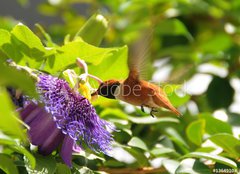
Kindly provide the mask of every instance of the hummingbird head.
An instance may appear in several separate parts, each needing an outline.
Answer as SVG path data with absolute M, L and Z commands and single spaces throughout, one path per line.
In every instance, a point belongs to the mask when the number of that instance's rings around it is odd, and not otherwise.
M 93 92 L 93 95 L 98 94 L 96 95 L 100 95 L 107 98 L 114 99 L 115 99 L 115 98 L 114 94 L 116 89 L 120 84 L 120 82 L 116 80 L 106 80 L 108 81 L 103 81 L 105 82 L 101 83 L 98 89 L 94 94 Z

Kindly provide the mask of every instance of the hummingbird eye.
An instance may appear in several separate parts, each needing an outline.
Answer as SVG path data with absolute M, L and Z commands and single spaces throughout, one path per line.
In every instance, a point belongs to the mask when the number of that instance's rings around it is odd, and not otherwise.
M 111 99 L 115 99 L 115 98 L 114 94 L 116 89 L 119 85 L 121 83 L 115 83 L 113 84 L 104 84 L 100 85 L 99 89 L 98 90 L 98 95 L 100 95 L 107 98 Z

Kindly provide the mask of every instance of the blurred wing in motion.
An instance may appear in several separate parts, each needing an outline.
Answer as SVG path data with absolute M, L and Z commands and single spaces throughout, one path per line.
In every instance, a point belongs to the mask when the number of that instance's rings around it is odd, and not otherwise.
M 129 71 L 129 75 L 134 76 L 134 78 L 137 78 L 146 79 L 146 72 L 147 58 L 149 57 L 151 45 L 152 45 L 152 40 L 154 29 L 152 29 L 154 28 L 143 31 L 141 37 L 135 42 L 130 46 L 130 51 L 128 62 Z

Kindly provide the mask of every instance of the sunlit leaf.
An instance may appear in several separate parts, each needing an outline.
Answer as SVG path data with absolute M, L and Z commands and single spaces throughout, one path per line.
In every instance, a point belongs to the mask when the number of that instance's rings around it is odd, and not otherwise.
M 47 51 L 44 47 L 40 40 L 29 28 L 22 24 L 19 24 L 15 26 L 11 32 L 11 44 L 5 44 L 3 47 L 4 52 L 12 59 L 16 62 L 22 65 L 28 65 L 33 68 L 39 68 L 42 63 L 44 59 L 45 54 Z
M 145 166 L 149 164 L 147 157 L 142 153 L 144 152 L 141 152 L 138 148 L 130 147 L 132 148 L 127 147 L 123 147 L 124 149 L 125 150 L 131 154 L 137 161 L 140 167 L 141 166 Z
M 197 145 L 201 145 L 202 141 L 202 139 L 205 127 L 205 120 L 196 120 L 198 121 L 191 122 L 188 126 L 186 130 L 186 134 L 187 134 L 189 140 L 195 144 Z
M 114 48 L 109 48 L 109 50 L 110 52 L 105 55 L 104 54 L 104 58 L 101 63 L 97 65 L 93 65 L 89 66 L 89 72 L 95 75 L 97 74 L 98 76 L 99 77 L 104 80 L 115 79 L 120 79 L 118 80 L 124 79 L 127 77 L 128 73 L 127 58 L 128 60 L 128 50 L 127 46 L 122 46 L 124 47 Z
M 205 131 L 209 134 L 213 135 L 217 133 L 227 133 L 232 134 L 232 130 L 231 126 L 227 123 L 213 117 L 211 114 L 207 113 L 202 113 L 199 115 L 199 119 L 200 118 L 205 120 L 206 127 L 205 125 Z
M 94 172 L 90 169 L 87 167 L 84 166 L 79 169 L 78 170 L 79 173 L 82 174 L 82 173 L 87 174 L 94 174 Z
M 149 124 L 166 123 L 170 122 L 168 123 L 179 123 L 179 120 L 175 118 L 169 117 L 157 118 L 153 118 L 150 116 L 142 117 L 138 117 L 128 116 L 128 118 L 131 122 L 139 124 Z
M 146 145 L 140 138 L 136 137 L 132 137 L 132 138 L 128 143 L 128 145 L 133 147 L 137 147 L 146 151 L 148 151 L 148 147 Z
M 186 155 L 185 155 L 181 158 L 202 158 L 212 160 L 226 165 L 231 167 L 235 169 L 237 169 L 237 166 L 235 162 L 227 158 L 217 155 L 207 153 L 199 152 L 193 152 L 191 153 L 190 153 Z
M 210 169 L 205 165 L 198 160 L 192 159 L 183 159 L 185 160 L 181 161 L 180 165 L 178 167 L 175 172 L 177 174 L 184 174 L 188 173 L 195 174 L 210 174 L 212 173 Z
M 32 97 L 37 98 L 38 96 L 35 88 L 35 84 L 34 79 L 30 77 L 27 73 L 19 70 L 14 69 L 16 68 L 6 66 L 4 65 L 0 62 L 0 85 L 2 85 L 14 87 L 17 89 L 19 89 L 22 91 L 26 94 Z
M 2 88 L 0 88 L 0 126 L 0 130 L 6 134 L 15 138 L 19 138 L 23 140 L 25 140 L 26 137 L 25 136 L 22 129 L 21 128 L 20 123 L 16 120 L 19 120 L 17 113 L 14 110 L 13 104 L 12 103 L 6 91 Z
M 103 110 L 100 114 L 101 117 L 104 118 L 108 117 L 117 118 L 115 117 L 119 118 L 126 119 L 128 118 L 127 114 L 122 111 L 122 110 L 115 108 L 107 108 Z
M 190 95 L 186 94 L 184 96 L 180 96 L 175 93 L 177 92 L 172 92 L 174 93 L 168 94 L 168 97 L 172 104 L 176 107 L 180 106 L 186 103 L 190 100 Z
M 171 174 L 175 174 L 175 170 L 178 168 L 179 164 L 179 162 L 175 160 L 169 159 L 164 159 L 163 161 L 163 165 L 166 170 Z
M 214 143 L 222 148 L 223 148 L 223 150 L 227 152 L 229 156 L 232 156 L 234 158 L 239 158 L 240 156 L 240 140 L 234 137 L 233 135 L 225 133 L 219 133 L 221 134 L 216 134 L 210 137 L 209 136 L 209 141 L 210 140 Z
M 45 38 L 46 40 L 46 46 L 51 47 L 52 47 L 56 44 L 54 44 L 51 37 L 44 29 L 40 24 L 35 24 L 35 25 L 40 31 Z
M 45 70 L 49 72 L 54 72 L 61 71 L 65 68 L 71 65 L 75 65 L 76 59 L 78 57 L 86 61 L 89 65 L 89 72 L 94 75 L 99 75 L 97 76 L 103 79 L 116 78 L 122 78 L 126 77 L 128 69 L 127 66 L 127 47 L 113 48 L 100 48 L 90 45 L 85 42 L 81 41 L 77 41 L 73 42 L 70 42 L 63 46 L 57 49 L 57 52 L 54 57 L 48 58 L 47 64 Z
M 8 30 L 0 29 L 0 39 L 1 37 L 0 42 L 0 49 L 3 50 L 3 48 L 2 47 L 7 44 L 10 44 L 11 40 L 11 36 L 10 32 L 6 31 Z

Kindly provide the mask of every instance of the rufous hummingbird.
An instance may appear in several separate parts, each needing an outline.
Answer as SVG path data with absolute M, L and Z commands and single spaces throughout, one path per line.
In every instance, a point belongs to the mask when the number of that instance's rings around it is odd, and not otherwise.
M 96 95 L 100 95 L 107 98 L 112 99 L 118 99 L 136 106 L 141 106 L 141 109 L 144 113 L 144 107 L 151 108 L 150 115 L 154 117 L 153 112 L 157 112 L 157 108 L 162 107 L 169 110 L 179 116 L 182 114 L 172 105 L 164 91 L 158 86 L 154 84 L 141 79 L 140 77 L 141 65 L 143 58 L 143 54 L 138 51 L 141 50 L 146 50 L 146 46 L 143 45 L 143 48 L 141 48 L 142 44 L 143 43 L 147 44 L 148 47 L 149 45 L 145 40 L 140 42 L 141 45 L 134 45 L 138 47 L 133 52 L 128 61 L 129 73 L 127 79 L 123 80 L 113 80 L 113 79 L 102 82 L 98 88 L 97 91 L 92 94 L 92 96 Z
M 179 116 L 182 114 L 172 105 L 167 96 L 162 89 L 158 86 L 152 83 L 140 79 L 139 75 L 139 71 L 133 66 L 129 66 L 130 69 L 129 74 L 126 80 L 113 80 L 113 79 L 102 82 L 95 93 L 91 94 L 94 95 L 100 95 L 107 98 L 112 99 L 118 99 L 136 106 L 141 106 L 141 109 L 144 113 L 144 107 L 147 107 L 151 109 L 150 114 L 151 116 L 155 116 L 152 113 L 158 111 L 155 109 L 162 107 L 167 109 Z

